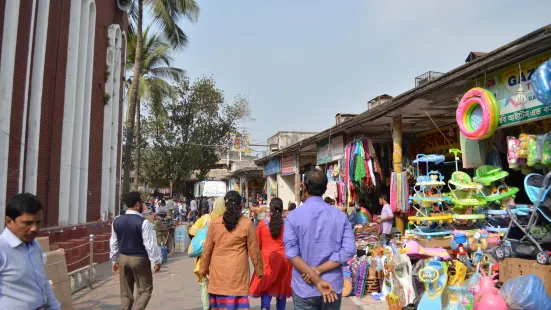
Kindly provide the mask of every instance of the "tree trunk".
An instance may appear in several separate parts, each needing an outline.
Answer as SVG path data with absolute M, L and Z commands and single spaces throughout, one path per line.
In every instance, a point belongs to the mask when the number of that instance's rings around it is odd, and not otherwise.
M 136 124 L 135 128 L 136 136 L 135 165 L 136 188 L 136 190 L 139 190 L 140 184 L 140 174 L 141 152 L 141 109 L 140 100 L 138 100 L 136 104 Z
M 123 151 L 123 167 L 124 171 L 123 180 L 123 194 L 129 193 L 130 188 L 130 172 L 132 165 L 132 152 L 135 134 L 134 129 L 135 131 L 136 104 L 138 99 L 138 94 L 139 84 L 142 67 L 142 42 L 143 38 L 142 33 L 143 3 L 146 0 L 138 0 L 137 34 L 137 38 L 133 74 L 130 95 L 130 99 L 128 102 L 128 113 L 126 116 L 126 122 L 125 143 Z

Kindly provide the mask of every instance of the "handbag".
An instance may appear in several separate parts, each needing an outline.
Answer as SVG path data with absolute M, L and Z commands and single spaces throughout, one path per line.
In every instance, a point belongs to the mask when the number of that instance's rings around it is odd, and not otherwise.
M 202 228 L 198 230 L 196 234 L 192 240 L 188 249 L 188 256 L 191 257 L 197 257 L 201 256 L 206 239 L 210 220 L 210 216 L 208 214 L 204 224 Z

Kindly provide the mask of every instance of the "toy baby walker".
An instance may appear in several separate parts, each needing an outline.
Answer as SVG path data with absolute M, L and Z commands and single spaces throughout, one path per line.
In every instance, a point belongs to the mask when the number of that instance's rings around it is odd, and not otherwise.
M 420 163 L 426 163 L 427 175 L 417 175 L 414 189 L 415 193 L 410 198 L 410 202 L 416 211 L 416 215 L 408 217 L 409 225 L 415 225 L 415 228 L 410 231 L 410 233 L 430 239 L 434 236 L 448 236 L 452 233 L 442 225 L 451 223 L 453 217 L 446 212 L 447 206 L 447 202 L 450 202 L 450 197 L 445 197 L 442 193 L 442 187 L 445 185 L 444 178 L 440 172 L 436 170 L 429 170 L 429 163 L 438 164 L 444 162 L 445 158 L 443 155 L 430 155 L 418 154 L 415 161 L 413 163 L 417 165 L 418 172 Z
M 452 173 L 450 180 L 448 182 L 448 186 L 450 190 L 448 196 L 451 200 L 453 207 L 451 210 L 455 226 L 472 226 L 478 222 L 482 223 L 485 219 L 485 215 L 478 212 L 479 208 L 487 204 L 481 192 L 483 188 L 482 184 L 479 183 L 472 180 L 470 176 L 464 172 L 458 170 L 458 165 L 460 150 L 456 149 L 450 149 L 450 153 L 454 154 L 456 166 L 456 171 Z

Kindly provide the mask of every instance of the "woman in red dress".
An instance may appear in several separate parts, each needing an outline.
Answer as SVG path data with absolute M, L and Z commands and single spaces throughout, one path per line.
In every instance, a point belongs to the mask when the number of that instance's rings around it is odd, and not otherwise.
M 285 255 L 283 240 L 283 203 L 281 199 L 276 197 L 271 200 L 270 205 L 270 213 L 263 220 L 259 222 L 256 232 L 258 241 L 261 251 L 262 258 L 264 265 L 264 274 L 261 279 L 254 273 L 250 286 L 250 295 L 256 298 L 261 297 L 261 309 L 269 310 L 272 297 L 277 298 L 276 309 L 281 310 L 285 309 L 286 303 L 286 298 L 292 297 L 291 281 L 292 275 L 292 267 Z

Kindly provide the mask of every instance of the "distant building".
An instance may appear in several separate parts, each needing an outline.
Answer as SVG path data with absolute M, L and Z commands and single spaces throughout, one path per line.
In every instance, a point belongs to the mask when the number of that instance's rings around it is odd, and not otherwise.
M 293 144 L 317 134 L 317 132 L 282 131 L 277 133 L 271 137 L 267 139 L 268 149 L 268 153 L 275 152 Z
M 48 227 L 78 224 L 96 221 L 109 213 L 116 215 L 119 195 L 120 157 L 125 72 L 126 36 L 128 25 L 127 13 L 119 9 L 116 1 L 94 0 L 50 1 L 9 0 L 0 2 L 0 49 L 0 215 L 0 230 L 4 225 L 6 201 L 19 192 L 29 192 L 37 195 L 45 205 L 44 225 Z

